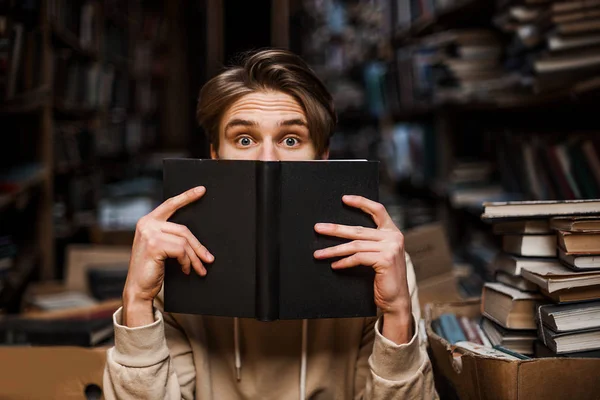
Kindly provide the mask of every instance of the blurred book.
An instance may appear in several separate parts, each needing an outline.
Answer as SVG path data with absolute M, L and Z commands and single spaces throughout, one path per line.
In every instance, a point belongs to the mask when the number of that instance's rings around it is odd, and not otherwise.
M 589 329 L 574 331 L 560 332 L 555 332 L 547 327 L 542 325 L 543 336 L 542 340 L 547 347 L 556 354 L 567 353 L 596 350 L 600 349 L 600 329 Z
M 518 256 L 535 257 L 554 257 L 556 254 L 556 235 L 503 235 L 503 250 L 504 252 Z
M 583 255 L 573 254 L 568 253 L 563 249 L 559 247 L 558 250 L 558 255 L 561 262 L 566 266 L 576 271 L 585 270 L 595 270 L 600 269 L 600 255 L 596 254 L 592 255 L 588 255 L 584 254 Z
M 91 347 L 104 344 L 114 336 L 114 330 L 112 318 L 81 320 L 57 319 L 32 319 L 20 317 L 15 318 L 3 317 L 0 321 L 0 342 L 4 345 L 60 346 L 78 346 Z
M 530 217 L 540 218 L 558 216 L 600 214 L 600 200 L 592 199 L 587 200 L 539 201 L 501 202 L 484 203 L 484 213 L 481 217 L 485 220 L 489 220 Z
M 85 293 L 73 291 L 63 291 L 63 292 L 44 294 L 39 294 L 30 298 L 29 301 L 32 306 L 44 311 L 50 311 L 81 307 L 85 307 L 97 304 L 97 301 L 93 298 Z
M 507 273 L 503 271 L 496 271 L 495 278 L 497 282 L 502 283 L 510 287 L 526 292 L 535 292 L 539 291 L 538 286 L 520 276 L 512 275 Z
M 556 332 L 561 332 L 596 328 L 600 328 L 600 301 L 592 302 L 555 305 L 544 305 L 539 307 L 538 314 L 541 323 Z
M 540 287 L 540 291 L 546 296 L 551 298 L 556 302 L 568 302 L 589 300 L 600 298 L 600 271 L 588 271 L 576 272 L 557 261 L 556 265 L 539 265 L 523 267 L 521 273 L 524 278 L 534 283 Z
M 556 354 L 556 353 L 546 346 L 545 346 L 541 340 L 536 340 L 534 344 L 534 351 L 535 357 L 542 358 L 564 357 L 571 358 L 600 358 L 600 350 L 587 351 Z
M 600 232 L 594 233 L 586 233 L 563 231 L 558 230 L 557 233 L 558 243 L 559 247 L 566 251 L 564 253 L 571 255 L 600 255 Z
M 600 232 L 600 218 L 597 216 L 590 216 L 586 217 L 555 217 L 550 220 L 550 228 L 556 230 L 562 231 L 577 232 L 585 233 L 586 232 Z
M 533 354 L 533 348 L 534 342 L 537 338 L 535 329 L 516 330 L 512 329 L 508 329 L 487 318 L 484 318 L 481 324 L 483 332 L 486 334 L 493 346 L 501 346 L 521 354 Z
M 536 329 L 535 317 L 535 313 L 537 306 L 545 302 L 544 298 L 539 294 L 520 291 L 516 289 L 497 282 L 485 284 L 482 293 L 482 314 L 507 329 Z
M 522 235 L 531 234 L 536 235 L 553 233 L 550 228 L 548 220 L 544 219 L 534 220 L 521 219 L 523 220 L 505 221 L 500 221 L 493 224 L 493 233 L 499 235 Z

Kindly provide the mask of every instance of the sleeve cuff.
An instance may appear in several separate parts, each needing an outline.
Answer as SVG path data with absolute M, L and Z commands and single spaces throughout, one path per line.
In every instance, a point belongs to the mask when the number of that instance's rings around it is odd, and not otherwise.
M 411 339 L 408 343 L 399 345 L 384 337 L 380 331 L 381 317 L 378 318 L 374 327 L 375 331 L 375 336 L 372 354 L 369 358 L 369 364 L 373 373 L 385 380 L 394 381 L 404 381 L 414 376 L 421 366 L 424 360 L 424 356 L 419 341 L 419 326 L 413 313 L 413 335 Z
M 164 323 L 161 312 L 155 309 L 155 322 L 148 325 L 133 328 L 122 325 L 122 306 L 113 314 L 113 318 L 115 333 L 115 347 L 111 349 L 113 358 L 119 364 L 129 367 L 147 367 L 161 362 L 169 356 L 169 351 L 166 342 L 164 331 Z

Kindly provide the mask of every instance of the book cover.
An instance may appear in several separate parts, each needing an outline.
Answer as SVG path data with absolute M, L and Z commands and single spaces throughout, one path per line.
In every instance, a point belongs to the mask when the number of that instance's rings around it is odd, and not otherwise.
M 546 219 L 557 216 L 578 216 L 595 215 L 600 214 L 600 199 L 587 199 L 583 200 L 558 200 L 520 201 L 498 202 L 486 202 L 483 204 L 485 212 L 481 215 L 482 221 L 491 222 L 498 219 L 517 219 L 521 218 L 536 219 Z
M 372 218 L 361 210 L 344 205 L 341 197 L 346 194 L 360 195 L 378 202 L 378 161 L 278 161 L 166 159 L 164 163 L 164 197 L 169 198 L 196 186 L 206 186 L 206 194 L 200 199 L 175 213 L 169 221 L 187 226 L 198 239 L 215 257 L 215 261 L 207 266 L 208 274 L 202 277 L 194 273 L 185 275 L 175 259 L 166 261 L 164 287 L 166 312 L 254 318 L 261 320 L 357 317 L 376 316 L 373 288 L 374 270 L 370 267 L 364 266 L 334 271 L 329 265 L 336 259 L 318 260 L 313 257 L 314 251 L 350 241 L 315 233 L 314 224 L 321 222 L 376 228 Z

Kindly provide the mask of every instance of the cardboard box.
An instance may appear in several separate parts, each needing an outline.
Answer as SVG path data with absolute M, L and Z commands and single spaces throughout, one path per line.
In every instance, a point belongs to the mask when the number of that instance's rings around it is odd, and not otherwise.
M 421 307 L 421 315 L 424 315 L 426 303 L 438 303 L 455 302 L 463 300 L 458 290 L 457 282 L 457 278 L 454 271 L 449 271 L 451 272 L 424 280 L 418 283 L 418 290 L 419 300 Z
M 89 294 L 87 276 L 87 270 L 90 266 L 106 268 L 121 268 L 129 263 L 131 252 L 131 246 L 75 245 L 70 245 L 67 249 L 67 261 L 65 274 L 66 278 L 65 285 L 68 290 L 81 291 Z
M 101 399 L 102 379 L 106 358 L 107 347 L 90 348 L 55 346 L 9 346 L 0 348 L 0 399 Z M 73 245 L 68 248 L 65 283 L 55 281 L 38 283 L 30 287 L 24 297 L 24 304 L 27 305 L 27 299 L 36 294 L 47 294 L 65 291 L 78 291 L 89 293 L 86 270 L 91 266 L 113 268 L 122 267 L 123 263 L 129 262 L 131 247 L 83 245 Z M 42 312 L 31 310 L 26 314 L 31 318 L 82 318 L 101 315 L 109 317 L 122 304 L 120 299 L 101 301 L 95 306 Z
M 452 271 L 453 267 L 453 263 L 452 256 L 442 223 L 433 223 L 424 225 L 408 230 L 404 232 L 404 239 L 405 251 L 409 254 L 414 265 L 417 283 L 424 281 L 431 278 L 446 275 Z
M 94 226 L 89 228 L 90 238 L 91 242 L 97 245 L 114 246 L 126 246 L 131 247 L 135 236 L 135 229 L 121 230 L 103 230 L 102 227 Z
M 0 399 L 59 399 L 63 400 L 74 399 L 100 399 L 102 392 L 102 381 L 104 366 L 106 362 L 106 348 L 87 349 L 75 347 L 7 347 L 0 350 L 0 364 L 2 368 L 0 375 Z
M 542 399 L 546 400 L 585 399 L 598 399 L 598 382 L 600 382 L 600 359 L 550 358 L 508 361 L 479 355 L 452 345 L 433 331 L 430 323 L 446 311 L 473 318 L 480 316 L 480 300 L 476 299 L 458 303 L 443 303 L 429 304 L 426 308 L 425 321 L 431 359 L 433 364 L 437 390 L 442 398 L 516 400 Z

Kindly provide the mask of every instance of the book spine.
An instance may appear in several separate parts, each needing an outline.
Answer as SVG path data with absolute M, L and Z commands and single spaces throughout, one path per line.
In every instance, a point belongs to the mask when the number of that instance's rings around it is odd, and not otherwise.
M 280 199 L 280 162 L 258 162 L 257 167 L 257 190 L 256 259 L 256 319 L 263 321 L 272 321 L 279 318 L 279 223 Z
M 466 341 L 467 339 L 461 328 L 456 315 L 450 313 L 446 313 L 441 315 L 439 319 L 442 330 L 446 336 L 445 335 L 445 339 L 451 344 L 461 341 Z

